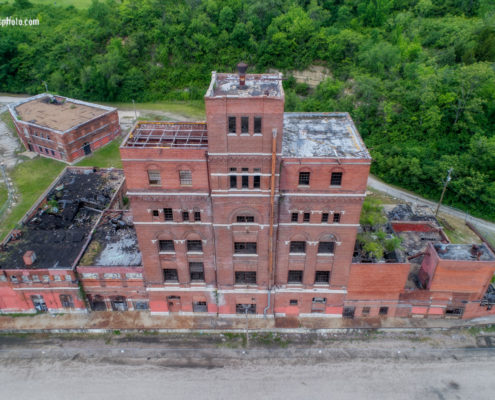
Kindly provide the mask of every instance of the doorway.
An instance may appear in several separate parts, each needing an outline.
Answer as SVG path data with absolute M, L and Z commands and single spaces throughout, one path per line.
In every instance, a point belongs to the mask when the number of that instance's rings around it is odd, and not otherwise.
M 91 154 L 91 148 L 90 143 L 86 143 L 88 142 L 84 143 L 83 150 L 84 150 L 84 154 L 87 155 Z

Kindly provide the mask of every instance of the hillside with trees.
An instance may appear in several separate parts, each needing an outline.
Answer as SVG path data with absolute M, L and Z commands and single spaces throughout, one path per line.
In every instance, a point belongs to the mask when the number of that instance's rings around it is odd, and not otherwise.
M 163 1 L 153 0 L 94 1 L 88 9 L 32 4 L 25 0 L 0 5 L 0 15 L 22 18 L 40 18 L 40 27 L 0 27 L 0 92 L 36 93 L 44 91 L 43 81 L 47 82 L 50 90 L 64 95 L 95 101 L 123 101 L 190 100 L 201 99 L 209 83 L 211 70 L 232 71 L 239 60 L 250 64 L 250 72 L 303 70 L 311 65 L 326 66 L 332 74 L 314 90 L 290 77 L 284 83 L 286 90 L 286 110 L 291 111 L 347 111 L 351 113 L 375 161 L 371 171 L 386 181 L 412 190 L 437 200 L 447 171 L 450 166 L 455 170 L 444 203 L 465 209 L 475 215 L 495 219 L 495 2 L 488 0 L 196 0 Z

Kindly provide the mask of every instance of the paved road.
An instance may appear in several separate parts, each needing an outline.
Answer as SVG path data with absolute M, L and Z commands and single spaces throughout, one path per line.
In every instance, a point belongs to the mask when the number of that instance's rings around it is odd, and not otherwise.
M 438 204 L 406 191 L 389 185 L 370 175 L 368 179 L 368 186 L 374 189 L 385 193 L 402 200 L 409 202 L 428 206 L 435 210 Z M 441 212 L 463 219 L 468 219 L 469 221 L 482 228 L 495 232 L 495 224 L 472 216 L 469 214 L 447 206 L 442 205 L 440 208 Z

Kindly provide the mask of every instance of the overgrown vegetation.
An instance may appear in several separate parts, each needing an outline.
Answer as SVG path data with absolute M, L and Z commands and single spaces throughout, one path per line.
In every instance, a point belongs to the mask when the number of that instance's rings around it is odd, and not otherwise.
M 44 80 L 51 91 L 93 101 L 114 101 L 201 100 L 209 82 L 211 70 L 232 71 L 237 61 L 244 60 L 258 73 L 274 67 L 283 71 L 302 70 L 313 64 L 325 65 L 333 74 L 314 90 L 291 79 L 285 80 L 287 111 L 348 111 L 353 116 L 374 159 L 372 171 L 388 182 L 403 186 L 434 199 L 438 198 L 447 169 L 453 166 L 454 172 L 444 203 L 467 209 L 473 214 L 495 219 L 495 138 L 493 128 L 495 112 L 495 3 L 491 0 L 195 0 L 172 2 L 153 0 L 93 1 L 87 9 L 61 6 L 31 4 L 26 0 L 0 5 L 0 15 L 40 19 L 39 27 L 11 27 L 2 30 L 0 41 L 0 91 L 37 93 L 44 90 Z

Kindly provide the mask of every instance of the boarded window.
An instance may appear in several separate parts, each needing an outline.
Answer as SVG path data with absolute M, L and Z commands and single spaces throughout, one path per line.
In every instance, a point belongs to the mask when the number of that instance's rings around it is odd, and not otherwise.
M 148 176 L 149 184 L 152 185 L 161 185 L 161 182 L 160 171 L 156 170 L 148 170 Z
M 299 175 L 299 185 L 309 185 L 310 181 L 310 172 L 300 172 Z
M 179 171 L 180 180 L 180 184 L 183 185 L 192 185 L 192 175 L 191 171 L 187 170 L 182 170 L 184 171 Z
M 189 262 L 190 276 L 191 281 L 199 281 L 204 282 L 204 266 L 202 262 Z
M 228 119 L 228 132 L 231 133 L 236 133 L 236 117 L 230 116 Z
M 316 271 L 315 274 L 315 284 L 321 283 L 319 284 L 328 284 L 330 279 L 330 271 Z
M 306 242 L 304 241 L 291 241 L 290 244 L 290 253 L 305 253 L 306 247 Z
M 164 220 L 167 221 L 173 221 L 173 212 L 172 208 L 165 208 L 163 209 L 164 215 Z
M 254 133 L 257 134 L 262 133 L 262 117 L 254 117 Z
M 334 252 L 335 243 L 333 242 L 326 242 L 321 241 L 323 242 L 319 242 L 318 249 L 318 254 L 333 254 Z
M 173 240 L 159 240 L 159 248 L 160 252 L 173 252 L 175 251 L 174 244 Z
M 235 254 L 256 254 L 257 252 L 257 243 L 255 242 L 235 242 L 234 246 L 234 250 Z
M 178 278 L 177 269 L 165 269 L 163 270 L 164 278 L 165 282 L 177 282 L 178 280 Z
M 243 134 L 249 133 L 249 117 L 247 117 L 243 116 L 242 118 L 241 116 L 241 133 L 245 133 Z
M 303 271 L 299 270 L 289 270 L 288 275 L 288 283 L 302 283 L 303 273 Z
M 342 172 L 332 172 L 331 177 L 331 186 L 341 186 L 342 180 Z
M 235 274 L 235 284 L 256 284 L 256 272 L 254 271 L 236 271 Z
M 203 251 L 202 246 L 202 241 L 200 240 L 187 240 L 187 251 L 197 251 L 201 252 Z

